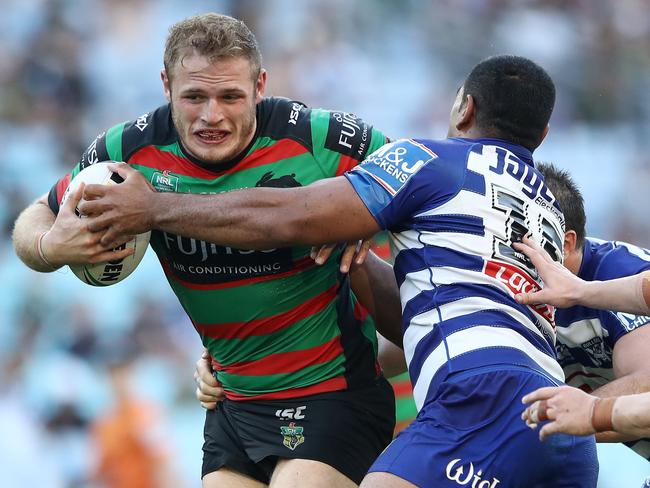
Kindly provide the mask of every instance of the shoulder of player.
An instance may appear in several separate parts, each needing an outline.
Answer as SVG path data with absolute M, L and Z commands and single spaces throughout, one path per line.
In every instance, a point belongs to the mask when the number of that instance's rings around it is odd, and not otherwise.
M 276 140 L 283 139 L 292 139 L 306 147 L 311 153 L 317 153 L 324 149 L 352 158 L 357 161 L 363 160 L 370 150 L 383 145 L 387 139 L 385 135 L 375 130 L 374 136 L 372 126 L 360 118 L 348 112 L 308 107 L 304 103 L 281 97 L 270 97 L 264 99 L 258 106 L 258 136 L 263 137 L 267 136 Z
M 308 148 L 311 152 L 313 145 L 311 131 L 311 109 L 301 102 L 282 97 L 266 97 L 258 104 L 257 111 L 258 137 L 269 137 L 276 140 L 285 139 L 292 139 Z
M 587 241 L 588 252 L 590 252 L 591 266 L 594 271 L 591 280 L 610 280 L 633 275 L 650 269 L 650 253 L 646 250 L 634 245 L 619 241 L 607 241 L 589 237 Z
M 373 162 L 377 164 L 392 164 L 404 170 L 410 175 L 414 175 L 424 168 L 437 173 L 444 172 L 448 178 L 462 180 L 464 176 L 464 158 L 454 158 L 445 145 L 445 141 L 422 139 L 400 139 L 383 146 L 368 156 L 365 162 Z M 452 182 L 448 179 L 447 184 Z
M 169 104 L 165 104 L 150 112 L 145 113 L 133 120 L 126 122 L 122 125 L 122 152 L 123 160 L 126 161 L 136 152 L 143 147 L 151 145 L 166 145 L 177 141 L 177 134 L 174 127 L 171 114 L 171 109 Z
M 109 160 L 128 161 L 131 156 L 140 149 L 148 145 L 163 145 L 172 143 L 176 138 L 176 133 L 173 127 L 169 105 L 164 105 L 153 111 L 143 114 L 135 119 L 117 124 L 102 132 L 94 139 L 81 156 L 79 170 L 97 162 Z
M 394 195 L 408 187 L 412 189 L 426 187 L 426 191 L 418 193 L 422 195 L 436 192 L 438 202 L 447 201 L 455 196 L 463 186 L 465 179 L 465 166 L 461 164 L 438 164 L 442 158 L 435 152 L 437 141 L 418 139 L 400 139 L 383 146 L 368 156 L 360 166 L 351 173 L 357 173 L 359 178 L 364 178 L 363 174 L 368 174 L 389 192 Z

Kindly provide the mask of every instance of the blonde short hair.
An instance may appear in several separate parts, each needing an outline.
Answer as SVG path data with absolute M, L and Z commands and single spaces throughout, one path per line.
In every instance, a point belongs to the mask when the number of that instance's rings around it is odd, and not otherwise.
M 250 62 L 253 80 L 257 80 L 261 67 L 261 55 L 257 41 L 254 35 L 242 21 L 229 16 L 213 13 L 207 13 L 187 18 L 171 26 L 165 45 L 164 58 L 164 66 L 169 78 L 177 62 L 182 63 L 184 57 L 195 54 L 207 57 L 211 61 L 215 61 L 220 59 L 241 57 L 246 59 Z

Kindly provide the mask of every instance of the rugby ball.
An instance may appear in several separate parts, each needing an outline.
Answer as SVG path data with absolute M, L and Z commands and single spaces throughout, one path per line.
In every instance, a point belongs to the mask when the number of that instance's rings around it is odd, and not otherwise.
M 139 235 L 130 241 L 115 249 L 120 250 L 127 248 L 135 248 L 134 253 L 123 259 L 103 263 L 83 265 L 69 265 L 70 270 L 82 281 L 93 286 L 107 286 L 115 284 L 123 280 L 132 273 L 141 261 L 146 251 L 150 238 L 150 231 Z M 95 184 L 112 185 L 121 183 L 123 179 L 120 175 L 110 170 L 107 166 L 114 161 L 106 161 L 93 164 L 80 171 L 71 181 L 62 198 L 61 205 L 66 201 L 69 195 L 77 189 L 82 182 L 86 184 Z M 76 213 L 80 218 L 84 218 L 77 206 Z

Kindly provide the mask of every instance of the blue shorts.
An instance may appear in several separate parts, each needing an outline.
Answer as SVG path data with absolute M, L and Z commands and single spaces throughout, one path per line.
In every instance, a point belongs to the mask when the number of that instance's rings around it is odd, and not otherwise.
M 440 385 L 435 397 L 427 401 L 412 424 L 400 433 L 372 465 L 369 472 L 389 472 L 422 488 L 458 488 L 462 486 L 476 488 L 533 488 L 538 487 L 561 488 L 595 488 L 597 483 L 598 465 L 594 436 L 578 437 L 561 434 L 553 435 L 541 442 L 536 431 L 530 430 L 520 418 L 524 407 L 521 402 L 522 395 L 544 386 L 556 386 L 550 379 L 529 370 L 495 370 L 493 368 L 455 374 Z

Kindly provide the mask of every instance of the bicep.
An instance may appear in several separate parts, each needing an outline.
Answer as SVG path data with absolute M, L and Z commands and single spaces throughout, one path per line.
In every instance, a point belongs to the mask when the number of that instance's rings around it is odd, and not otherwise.
M 613 352 L 613 367 L 616 378 L 644 371 L 650 372 L 650 355 L 647 353 L 650 346 L 650 324 L 646 324 L 624 335 L 616 342 Z
M 289 190 L 294 192 L 294 198 L 288 200 L 288 205 L 284 211 L 293 216 L 292 220 L 294 232 L 303 235 L 307 243 L 312 244 L 334 243 L 371 237 L 381 229 L 379 225 L 353 187 L 345 177 L 338 177 L 318 181 L 306 187 Z

